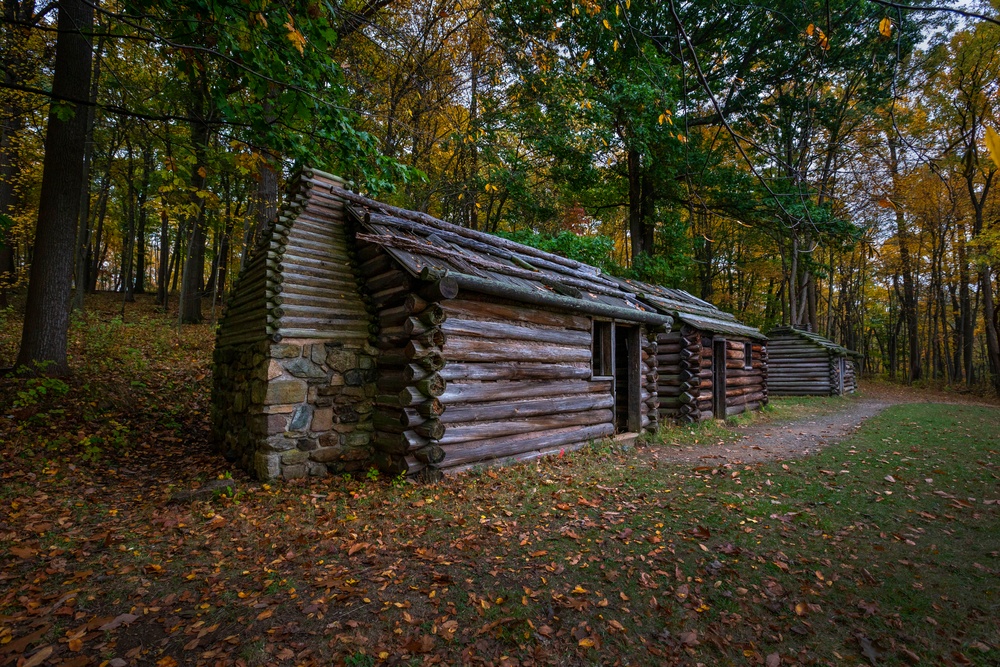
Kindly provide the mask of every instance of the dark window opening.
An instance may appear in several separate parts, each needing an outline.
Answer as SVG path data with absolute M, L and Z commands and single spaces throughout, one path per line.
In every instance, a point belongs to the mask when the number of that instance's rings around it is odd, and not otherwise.
M 593 321 L 592 369 L 592 377 L 613 377 L 613 326 L 611 322 Z
M 745 369 L 752 369 L 752 342 L 744 342 L 744 357 Z

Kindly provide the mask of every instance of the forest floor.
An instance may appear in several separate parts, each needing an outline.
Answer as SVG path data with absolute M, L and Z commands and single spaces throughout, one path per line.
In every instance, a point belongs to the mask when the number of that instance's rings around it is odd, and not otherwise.
M 377 478 L 329 478 L 271 485 L 254 483 L 213 452 L 207 439 L 212 335 L 209 326 L 176 328 L 143 298 L 119 319 L 113 297 L 99 296 L 72 328 L 73 376 L 65 381 L 0 379 L 0 667 L 111 665 L 399 665 L 477 663 L 485 665 L 808 665 L 1000 665 L 1000 410 L 975 397 L 866 386 L 859 399 L 777 399 L 767 413 L 721 424 L 669 429 L 637 450 L 603 443 L 566 456 L 420 486 Z M 803 428 L 788 423 L 844 421 L 872 398 L 890 405 L 848 433 L 812 435 L 781 460 L 701 459 L 701 448 Z M 14 358 L 20 321 L 12 313 L 0 313 L 0 367 Z

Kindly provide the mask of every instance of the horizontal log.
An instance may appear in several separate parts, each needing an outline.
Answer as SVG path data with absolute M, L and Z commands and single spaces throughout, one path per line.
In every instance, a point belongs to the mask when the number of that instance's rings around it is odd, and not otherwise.
M 446 337 L 440 328 L 432 328 L 420 334 L 414 335 L 409 335 L 402 331 L 402 327 L 392 327 L 392 333 L 387 333 L 384 329 L 377 338 L 377 345 L 384 349 L 405 346 L 410 340 L 415 341 L 426 347 L 437 348 L 443 346 L 446 341 Z
M 592 355 L 589 348 L 576 347 L 508 340 L 504 341 L 451 335 L 442 350 L 450 361 L 494 362 L 515 361 L 549 362 L 556 363 L 589 361 Z
M 726 382 L 727 387 L 736 387 L 761 384 L 762 383 L 762 379 L 760 375 L 751 375 L 739 377 L 734 377 L 728 374 L 727 373 Z
M 391 304 L 395 304 L 405 300 L 411 291 L 410 285 L 395 285 L 370 294 L 370 299 L 376 308 L 382 308 Z
M 679 397 L 667 397 L 665 398 L 661 396 L 658 404 L 660 409 L 669 408 L 679 408 L 685 404 L 680 401 Z
M 440 304 L 429 305 L 426 301 L 416 295 L 410 294 L 404 299 L 403 303 L 388 308 L 380 309 L 379 316 L 380 322 L 383 327 L 387 327 L 400 325 L 411 316 L 424 315 L 424 319 L 441 320 L 436 323 L 444 322 L 445 314 Z
M 740 414 L 744 412 L 758 409 L 762 406 L 760 402 L 754 402 L 727 407 L 726 412 L 726 416 L 728 417 Z
M 446 433 L 445 425 L 438 419 L 429 419 L 414 427 L 413 430 L 419 435 L 434 441 L 440 441 Z
M 423 377 L 417 380 L 406 380 L 402 373 L 379 375 L 376 384 L 379 392 L 387 394 L 397 393 L 413 385 L 422 395 L 429 397 L 438 397 L 444 392 L 448 383 L 437 373 L 428 373 Z
M 504 305 L 487 301 L 462 298 L 457 298 L 444 304 L 449 317 L 464 319 L 481 319 L 552 327 L 590 332 L 591 326 L 591 319 L 585 316 L 556 313 L 535 308 L 527 308 L 522 306 Z
M 612 410 L 607 409 L 544 415 L 519 419 L 509 419 L 498 421 L 467 423 L 449 425 L 438 443 L 444 445 L 485 440 L 525 433 L 537 433 L 572 426 L 587 426 L 612 423 L 614 418 Z
M 758 378 L 763 377 L 764 373 L 764 368 L 760 368 L 748 369 L 740 368 L 738 369 L 727 369 L 726 374 L 728 379 L 729 378 L 757 377 Z
M 764 394 L 763 390 L 760 388 L 756 388 L 751 391 L 746 391 L 732 395 L 727 392 L 726 400 L 729 405 L 740 403 L 753 402 L 763 400 Z
M 427 400 L 420 404 L 415 408 L 418 413 L 426 418 L 430 418 L 442 415 L 446 410 L 445 404 L 438 398 Z
M 581 379 L 589 379 L 592 373 L 589 363 L 561 364 L 549 363 L 517 362 L 505 363 L 449 363 L 441 372 L 442 377 L 449 381 L 462 379 L 491 381 L 500 380 L 524 380 L 531 379 L 550 380 L 576 378 Z
M 368 277 L 365 283 L 366 288 L 372 293 L 376 293 L 386 289 L 409 285 L 409 275 L 400 270 L 395 268 L 391 268 L 383 273 Z
M 580 442 L 573 442 L 550 447 L 545 447 L 510 456 L 459 465 L 441 469 L 442 473 L 449 477 L 463 474 L 475 470 L 479 470 L 487 468 L 494 468 L 525 463 L 550 456 L 561 456 L 586 447 L 593 443 L 593 439 Z
M 392 454 L 400 455 L 427 445 L 430 442 L 412 430 L 407 430 L 400 433 L 396 433 L 375 431 L 374 442 L 375 449 Z
M 423 359 L 441 353 L 436 347 L 424 344 L 413 340 L 409 340 L 404 348 L 400 349 L 386 349 L 380 354 L 379 359 L 380 365 L 393 366 L 404 366 L 408 365 L 412 362 L 418 362 Z
M 435 302 L 452 299 L 458 295 L 459 291 L 458 283 L 452 278 L 448 276 L 443 276 L 422 285 L 416 290 L 420 297 L 430 302 Z M 420 277 L 424 279 L 423 272 Z
M 497 340 L 516 340 L 590 348 L 592 340 L 589 332 L 569 330 L 563 328 L 515 325 L 504 322 L 499 322 L 463 319 L 451 317 L 441 327 L 446 334 Z
M 384 252 L 358 265 L 358 270 L 360 274 L 370 277 L 384 273 L 396 265 L 395 261 L 390 258 L 388 254 Z
M 541 433 L 529 433 L 503 437 L 487 440 L 480 440 L 443 447 L 446 453 L 445 459 L 440 464 L 442 468 L 474 462 L 510 456 L 547 448 L 556 448 L 565 444 L 585 442 L 609 436 L 614 433 L 614 426 L 610 423 L 581 428 L 576 426 L 548 431 Z
M 425 464 L 439 464 L 445 457 L 445 451 L 438 445 L 432 444 L 414 451 L 413 455 L 416 460 Z
M 437 398 L 446 391 L 446 383 L 442 380 L 439 382 L 427 382 L 423 380 L 417 383 L 422 386 L 413 386 L 405 387 L 398 392 L 399 402 L 400 407 L 408 407 L 416 405 L 425 401 L 429 398 Z
M 591 393 L 611 393 L 612 384 L 610 380 L 587 381 L 573 380 L 543 381 L 525 380 L 527 381 L 514 381 L 449 383 L 447 390 L 440 398 L 445 404 L 466 403 L 473 403 L 503 399 L 509 400 Z
M 546 397 L 519 401 L 511 401 L 502 396 L 496 396 L 496 403 L 477 403 L 466 406 L 451 406 L 441 421 L 447 425 L 463 423 L 531 417 L 542 415 L 585 411 L 613 407 L 615 398 L 609 394 L 596 393 Z
M 362 332 L 367 336 L 368 330 L 367 322 L 361 318 L 354 318 L 349 316 L 321 318 L 311 317 L 299 317 L 291 314 L 287 314 L 279 320 L 281 329 L 315 329 L 332 328 L 338 330 L 348 330 Z
M 773 386 L 795 384 L 827 384 L 831 381 L 829 376 L 805 376 L 801 375 L 787 376 L 773 376 L 769 375 L 768 380 L 768 384 Z
M 726 366 L 727 370 L 742 370 L 746 369 L 744 359 L 740 358 L 738 359 L 727 359 Z M 763 368 L 763 363 L 759 360 L 754 360 L 751 365 L 750 369 L 758 369 Z

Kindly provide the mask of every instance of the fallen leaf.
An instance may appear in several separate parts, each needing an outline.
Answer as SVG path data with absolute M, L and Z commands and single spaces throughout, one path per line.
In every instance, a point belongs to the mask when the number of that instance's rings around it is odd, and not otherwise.
M 112 620 L 99 627 L 98 629 L 104 631 L 114 630 L 122 625 L 128 625 L 138 619 L 138 615 L 128 614 L 130 613 L 124 613 L 116 617 Z
M 685 632 L 681 633 L 678 638 L 682 644 L 689 646 L 695 646 L 699 644 L 697 637 L 697 630 L 692 630 Z
M 39 650 L 28 659 L 21 667 L 36 667 L 46 660 L 53 653 L 54 649 L 51 645 L 47 645 Z

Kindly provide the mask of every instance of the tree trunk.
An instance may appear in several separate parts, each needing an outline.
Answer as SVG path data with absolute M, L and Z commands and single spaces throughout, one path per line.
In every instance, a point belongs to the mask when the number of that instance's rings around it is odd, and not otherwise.
M 145 284 L 146 264 L 146 230 L 148 219 L 148 200 L 150 176 L 153 166 L 153 153 L 148 143 L 143 149 L 143 175 L 138 194 L 138 223 L 136 237 L 136 264 L 134 286 L 134 294 L 144 294 L 146 290 Z
M 181 301 L 180 318 L 182 323 L 200 323 L 203 318 L 201 304 L 204 279 L 204 257 L 206 237 L 204 228 L 205 218 L 205 202 L 200 193 L 205 187 L 207 171 L 207 150 L 210 138 L 209 129 L 204 121 L 205 99 L 199 89 L 197 102 L 191 114 L 196 120 L 191 123 L 191 135 L 195 158 L 195 162 L 190 181 L 193 192 L 193 202 L 197 208 L 197 213 L 189 218 L 192 226 L 184 267 L 181 289 Z
M 168 296 L 170 246 L 169 223 L 168 215 L 165 210 L 161 210 L 160 215 L 161 219 L 161 223 L 159 245 L 159 260 L 157 280 L 157 302 L 161 307 L 166 308 Z
M 91 168 L 94 144 L 93 139 L 96 106 L 89 106 L 86 111 L 87 115 L 87 135 L 85 141 L 81 195 L 81 202 L 76 244 L 74 291 L 72 309 L 82 311 L 84 307 L 84 297 L 88 283 L 88 249 L 91 233 L 90 223 L 91 177 Z M 100 37 L 94 58 L 94 63 L 89 99 L 92 105 L 96 105 L 99 90 L 102 56 L 104 45 L 104 37 Z
M 277 213 L 279 196 L 278 187 L 278 175 L 269 159 L 262 156 L 258 163 L 256 221 L 256 227 L 250 243 L 252 245 L 259 238 L 264 228 L 273 220 Z
M 908 343 L 908 353 L 909 361 L 908 382 L 920 380 L 921 372 L 918 310 L 916 289 L 914 279 L 915 269 L 910 246 L 912 237 L 903 209 L 894 206 L 903 286 L 902 301 L 902 315 L 905 321 Z M 891 132 L 888 136 L 888 142 L 893 180 L 894 196 L 898 196 L 895 189 L 899 186 L 898 180 L 901 176 L 895 136 Z
M 640 219 L 639 223 L 643 252 L 651 255 L 654 251 L 655 235 L 656 194 L 652 178 L 645 169 L 643 171 L 640 183 L 641 187 Z
M 102 190 L 99 195 L 97 221 L 93 243 L 88 245 L 88 271 L 86 285 L 87 291 L 92 293 L 96 291 L 100 269 L 103 264 L 103 256 L 101 252 L 101 247 L 103 240 L 104 223 L 106 218 L 110 184 L 110 174 L 108 174 Z
M 628 218 L 631 247 L 631 259 L 633 266 L 640 255 L 645 251 L 641 216 L 641 195 L 642 197 L 640 155 L 637 150 L 630 148 L 627 154 L 629 214 Z
M 986 343 L 988 362 L 992 383 L 996 391 L 1000 394 L 1000 337 L 997 330 L 997 322 L 993 292 L 992 273 L 990 266 L 986 265 L 980 271 L 980 289 L 983 296 L 983 309 L 984 325 L 986 333 Z
M 16 194 L 14 186 L 14 178 L 17 167 L 17 156 L 14 140 L 15 134 L 20 131 L 22 123 L 20 115 L 10 119 L 10 128 L 0 122 L 0 308 L 8 307 L 7 290 L 10 285 L 14 284 L 16 268 L 14 258 L 12 231 L 12 220 L 9 216 L 16 204 Z
M 67 350 L 71 280 L 73 268 L 75 237 L 83 184 L 83 168 L 88 114 L 78 105 L 74 106 L 72 116 L 64 119 L 64 107 L 53 104 L 49 113 L 36 237 L 45 241 L 36 245 L 30 273 L 26 310 L 17 365 L 56 376 L 68 373 Z M 84 0 L 58 0 L 58 32 L 52 89 L 53 97 L 65 99 L 85 99 L 89 92 L 92 60 L 91 37 L 83 33 L 91 31 L 94 15 L 93 6 Z
M 128 184 L 126 189 L 127 201 L 126 209 L 127 213 L 127 226 L 123 239 L 120 272 L 120 288 L 124 295 L 122 309 L 122 314 L 124 317 L 124 302 L 134 302 L 133 288 L 134 284 L 133 274 L 134 268 L 134 244 L 136 225 L 136 198 L 134 156 L 130 140 L 126 139 L 128 160 L 127 177 Z

